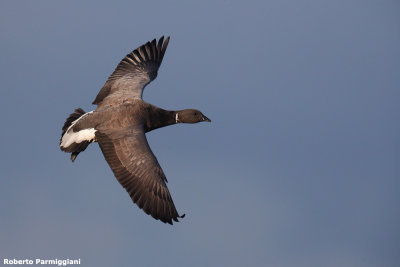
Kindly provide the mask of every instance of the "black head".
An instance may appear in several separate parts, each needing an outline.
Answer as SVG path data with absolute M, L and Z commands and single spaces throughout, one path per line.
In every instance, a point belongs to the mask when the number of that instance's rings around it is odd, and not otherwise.
M 211 120 L 204 115 L 198 110 L 192 109 L 184 109 L 186 110 L 179 111 L 176 118 L 177 122 L 186 123 L 196 123 L 204 121 L 211 122 Z

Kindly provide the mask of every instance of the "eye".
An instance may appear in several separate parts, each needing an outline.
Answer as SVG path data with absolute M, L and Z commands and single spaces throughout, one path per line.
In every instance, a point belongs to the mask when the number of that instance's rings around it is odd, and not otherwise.
M 194 115 L 197 116 L 199 114 L 196 112 L 194 112 Z

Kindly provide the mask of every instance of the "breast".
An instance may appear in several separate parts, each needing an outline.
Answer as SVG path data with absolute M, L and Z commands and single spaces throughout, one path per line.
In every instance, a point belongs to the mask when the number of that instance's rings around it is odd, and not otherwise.
M 148 119 L 148 108 L 145 102 L 133 100 L 128 100 L 130 101 L 125 101 L 118 105 L 112 106 L 106 109 L 99 110 L 99 115 L 103 118 L 99 124 L 94 128 L 99 130 L 104 129 L 108 130 L 110 129 L 127 128 L 131 126 L 145 124 Z

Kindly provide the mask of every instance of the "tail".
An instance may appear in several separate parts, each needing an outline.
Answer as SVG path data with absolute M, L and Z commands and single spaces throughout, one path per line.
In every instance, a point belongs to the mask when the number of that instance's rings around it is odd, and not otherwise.
M 80 152 L 84 151 L 91 142 L 89 141 L 83 141 L 79 143 L 72 143 L 72 144 L 65 147 L 61 145 L 64 136 L 70 127 L 81 117 L 85 114 L 86 114 L 84 110 L 80 108 L 77 108 L 70 115 L 67 119 L 62 128 L 62 133 L 60 141 L 60 149 L 65 152 L 70 153 L 71 153 L 71 159 L 73 163 L 74 161 Z

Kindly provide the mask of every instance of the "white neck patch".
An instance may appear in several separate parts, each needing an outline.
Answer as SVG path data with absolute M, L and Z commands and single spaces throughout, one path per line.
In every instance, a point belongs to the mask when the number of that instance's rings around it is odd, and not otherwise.
M 178 114 L 177 112 L 175 117 L 176 123 L 179 123 L 179 121 L 180 123 Z

